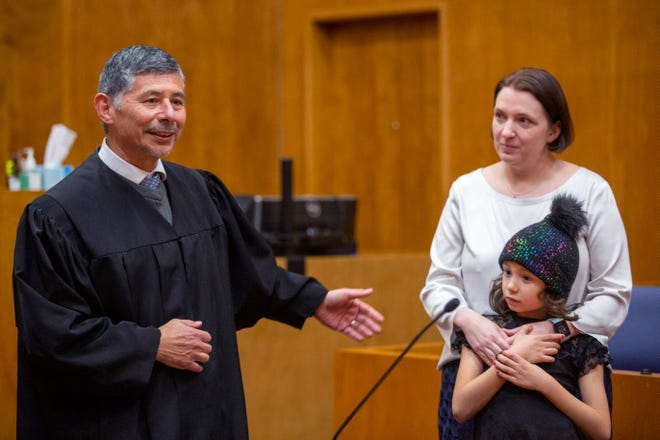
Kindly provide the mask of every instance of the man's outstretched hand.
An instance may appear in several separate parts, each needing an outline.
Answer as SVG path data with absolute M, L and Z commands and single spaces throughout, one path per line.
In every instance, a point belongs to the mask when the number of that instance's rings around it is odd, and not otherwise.
M 324 300 L 315 312 L 315 316 L 320 322 L 329 327 L 348 336 L 357 341 L 361 341 L 381 332 L 381 324 L 385 318 L 374 308 L 359 299 L 371 295 L 373 289 L 360 289 L 342 288 L 329 291 Z

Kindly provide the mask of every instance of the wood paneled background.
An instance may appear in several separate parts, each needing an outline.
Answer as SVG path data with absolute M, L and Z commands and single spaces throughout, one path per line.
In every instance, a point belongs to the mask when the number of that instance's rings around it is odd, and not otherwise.
M 128 44 L 152 44 L 166 49 L 180 61 L 186 75 L 189 122 L 171 160 L 215 171 L 235 193 L 270 194 L 279 193 L 279 158 L 286 156 L 294 158 L 294 193 L 355 194 L 359 199 L 357 233 L 360 254 L 426 254 L 451 181 L 461 174 L 496 160 L 489 134 L 494 84 L 503 75 L 522 66 L 541 66 L 556 75 L 566 91 L 576 127 L 576 143 L 561 156 L 600 173 L 613 187 L 628 233 L 635 284 L 658 284 L 658 197 L 659 3 L 651 0 L 552 0 L 532 2 L 517 0 L 430 1 L 386 0 L 115 0 L 0 0 L 0 158 L 7 159 L 14 150 L 33 145 L 40 161 L 51 125 L 60 122 L 79 132 L 68 161 L 77 165 L 101 142 L 102 130 L 91 105 L 99 73 L 109 54 Z M 319 379 L 312 376 L 291 403 L 291 376 L 263 379 L 282 382 L 274 396 L 263 396 L 254 364 L 257 337 L 263 337 L 262 324 L 241 336 L 251 427 L 255 439 L 329 438 L 332 420 L 329 396 L 320 395 L 315 413 L 308 412 Z M 2 319 L 0 381 L 0 432 L 12 432 L 15 388 L 15 333 L 10 277 L 13 234 L 20 209 L 31 196 L 3 193 L 1 209 L 0 311 Z M 293 430 L 259 408 L 269 398 L 308 420 Z M 301 361 L 323 373 L 312 341 Z M 423 273 L 407 292 L 409 308 L 420 308 L 416 294 L 423 283 Z M 391 340 L 377 339 L 372 343 L 396 343 L 422 325 L 415 320 Z M 399 303 L 386 295 L 402 295 L 383 285 L 381 304 Z

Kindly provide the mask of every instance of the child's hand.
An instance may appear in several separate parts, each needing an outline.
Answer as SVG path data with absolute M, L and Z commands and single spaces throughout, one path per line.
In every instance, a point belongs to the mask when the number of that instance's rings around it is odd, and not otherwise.
M 522 388 L 530 390 L 539 390 L 544 380 L 551 378 L 546 372 L 536 365 L 524 359 L 512 350 L 506 350 L 498 355 L 494 364 L 498 376 Z
M 549 363 L 554 362 L 554 357 L 558 352 L 562 336 L 554 333 L 546 334 L 533 334 L 533 327 L 530 325 L 525 325 L 516 333 L 511 347 L 509 350 L 518 354 L 531 363 Z

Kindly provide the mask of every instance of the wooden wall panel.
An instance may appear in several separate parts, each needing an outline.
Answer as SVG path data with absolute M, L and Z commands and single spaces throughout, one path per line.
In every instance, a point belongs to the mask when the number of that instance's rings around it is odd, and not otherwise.
M 409 2 L 365 1 L 356 6 L 354 2 L 314 0 L 283 2 L 283 93 L 290 97 L 284 108 L 285 143 L 295 158 L 305 158 L 305 148 L 293 145 L 314 145 L 314 136 L 326 136 L 325 127 L 332 127 L 332 117 L 319 128 L 318 113 L 310 120 L 304 110 L 310 107 L 299 87 L 311 65 L 307 61 L 304 41 L 316 45 L 305 34 L 305 24 L 319 16 L 340 16 L 366 10 L 382 11 L 393 4 L 441 8 L 446 25 L 440 28 L 441 92 L 440 175 L 427 180 L 418 191 L 435 195 L 424 199 L 427 205 L 414 208 L 437 219 L 452 180 L 464 173 L 497 160 L 490 136 L 494 84 L 504 75 L 523 66 L 543 67 L 556 75 L 565 89 L 576 127 L 576 141 L 562 156 L 602 175 L 612 185 L 628 234 L 635 284 L 658 284 L 657 253 L 660 238 L 656 232 L 658 213 L 658 173 L 654 164 L 658 163 L 658 134 L 652 127 L 658 119 L 658 79 L 660 66 L 657 61 L 659 5 L 649 0 L 527 2 L 520 0 L 480 1 Z M 315 170 L 299 170 L 299 191 L 317 190 Z M 360 210 L 359 222 L 371 228 L 385 221 L 371 210 Z M 417 227 L 417 234 L 428 236 L 426 243 L 420 236 L 412 241 L 418 252 L 426 251 L 433 233 Z M 338 173 L 334 179 L 323 179 L 324 189 L 340 186 L 345 177 Z M 335 160 L 344 160 L 346 170 L 356 167 L 347 153 L 340 153 Z M 358 233 L 358 239 L 364 241 L 366 232 L 363 227 Z M 394 195 L 402 204 L 403 194 L 397 191 Z M 394 236 L 402 233 L 399 229 L 389 231 Z M 388 243 L 379 243 L 372 248 L 386 247 Z M 369 182 L 356 183 L 368 189 Z M 648 246 L 649 236 L 655 245 Z M 352 141 L 343 139 L 336 144 Z
M 189 118 L 182 140 L 170 159 L 216 171 L 236 193 L 277 193 L 279 189 L 279 157 L 294 157 L 295 193 L 360 192 L 358 239 L 365 251 L 425 252 L 451 180 L 463 173 L 496 160 L 489 136 L 493 84 L 503 74 L 526 64 L 544 67 L 556 74 L 566 89 L 577 127 L 576 142 L 563 156 L 602 174 L 612 185 L 628 228 L 636 284 L 657 283 L 656 260 L 644 242 L 655 235 L 656 202 L 657 174 L 649 164 L 658 163 L 657 136 L 651 124 L 657 119 L 657 4 L 649 0 L 617 1 L 552 2 L 552 7 L 515 0 L 463 2 L 367 1 L 363 2 L 315 0 L 297 1 L 262 0 L 255 2 L 193 0 L 157 2 L 117 0 L 102 3 L 73 0 L 15 2 L 2 0 L 4 18 L 2 49 L 7 61 L 2 70 L 1 137 L 6 158 L 11 150 L 33 144 L 40 158 L 51 124 L 62 121 L 80 133 L 69 159 L 79 164 L 100 141 L 102 134 L 91 104 L 100 68 L 111 52 L 129 43 L 159 44 L 180 59 L 188 78 Z M 398 15 L 411 17 L 410 10 L 436 11 L 445 24 L 435 28 L 439 50 L 423 49 L 418 54 L 436 67 L 420 66 L 422 76 L 437 70 L 438 86 L 419 86 L 411 72 L 404 73 L 405 87 L 392 87 L 406 93 L 413 87 L 439 103 L 439 120 L 429 112 L 422 114 L 423 134 L 405 144 L 395 139 L 409 124 L 396 134 L 379 132 L 377 125 L 362 124 L 360 139 L 349 127 L 333 132 L 334 117 L 322 118 L 322 101 L 310 108 L 304 74 L 312 62 L 304 55 L 310 46 L 309 23 L 316 23 L 316 35 L 358 39 L 365 20 L 337 26 L 342 15 L 377 15 L 398 10 Z M 387 146 L 360 173 L 355 171 L 355 153 L 377 143 Z M 399 39 L 391 48 L 407 44 L 398 32 L 404 25 L 391 15 L 388 22 L 369 26 Z M 346 119 L 357 110 L 346 101 L 337 109 Z M 386 77 L 387 70 L 374 65 L 371 73 Z M 415 206 L 402 215 L 390 215 L 402 206 Z M 405 150 L 408 154 L 398 168 L 393 165 Z M 309 139 L 323 139 L 328 129 L 328 138 L 317 147 Z M 325 72 L 316 72 L 316 87 Z M 433 140 L 433 121 L 440 125 Z M 327 146 L 339 145 L 336 155 Z
M 489 137 L 493 87 L 503 74 L 524 66 L 534 66 L 547 69 L 557 77 L 565 90 L 574 121 L 576 134 L 575 143 L 561 156 L 602 175 L 612 186 L 627 229 L 635 284 L 656 284 L 660 281 L 657 270 L 657 253 L 645 245 L 650 236 L 658 247 L 657 223 L 658 213 L 658 174 L 653 164 L 658 163 L 658 133 L 650 127 L 659 117 L 657 103 L 660 65 L 657 61 L 659 6 L 652 1 L 554 2 L 550 8 L 517 0 L 494 2 L 471 2 L 458 7 L 456 2 L 447 2 L 447 37 L 449 68 L 449 101 L 448 118 L 449 144 L 442 146 L 450 150 L 450 168 L 454 177 L 474 168 L 497 160 Z
M 12 438 L 15 428 L 16 412 L 15 399 L 17 386 L 16 379 L 17 332 L 15 324 L 13 295 L 11 278 L 12 274 L 14 245 L 16 234 L 16 227 L 24 206 L 34 197 L 34 193 L 10 193 L 3 188 L 0 192 L 0 320 L 0 439 L 7 439 Z
M 60 39 L 61 33 L 61 22 L 55 18 L 59 16 L 60 8 L 59 1 L 27 0 L 23 2 L 0 1 L 0 25 L 2 64 L 0 68 L 0 115 L 0 152 L 3 165 L 2 174 L 4 180 L 4 162 L 11 157 L 11 152 L 30 146 L 35 147 L 43 159 L 43 151 L 52 123 L 58 122 L 61 116 L 60 107 L 63 97 L 60 86 L 62 74 Z
M 14 115 L 11 132 L 7 135 L 9 144 L 1 150 L 7 154 L 17 145 L 35 145 L 40 161 L 51 124 L 62 122 L 79 133 L 68 160 L 76 165 L 86 158 L 101 141 L 103 133 L 91 103 L 103 64 L 114 51 L 131 44 L 148 44 L 161 47 L 171 53 L 181 64 L 187 79 L 186 85 L 188 121 L 180 142 L 170 159 L 195 167 L 204 167 L 220 174 L 229 186 L 239 193 L 274 193 L 280 190 L 278 160 L 283 151 L 278 109 L 280 105 L 279 85 L 278 2 L 266 0 L 257 2 L 189 0 L 185 2 L 170 0 L 153 1 L 113 0 L 106 2 L 91 2 L 75 0 L 13 2 L 4 0 L 13 25 L 3 47 L 8 49 L 11 58 L 9 80 L 12 84 L 8 112 Z
M 305 188 L 313 193 L 329 192 L 358 195 L 357 233 L 359 237 L 358 248 L 360 252 L 409 252 L 426 248 L 436 224 L 436 216 L 422 208 L 435 205 L 436 188 L 440 186 L 439 67 L 438 11 L 397 11 L 399 15 L 379 16 L 363 15 L 363 11 L 350 10 L 339 17 L 311 17 L 307 42 L 306 89 L 307 141 L 305 145 Z
M 268 194 L 279 192 L 279 158 L 285 155 L 294 158 L 295 193 L 338 193 L 382 185 L 371 170 L 362 174 L 347 151 L 337 150 L 337 158 L 325 151 L 323 160 L 340 160 L 326 171 L 319 160 L 312 170 L 305 166 L 309 153 L 308 131 L 333 127 L 329 120 L 308 119 L 305 80 L 310 23 L 318 22 L 316 36 L 355 39 L 364 34 L 364 23 L 336 24 L 341 15 L 376 16 L 399 9 L 402 21 L 392 17 L 371 25 L 380 37 L 401 29 L 412 9 L 441 11 L 436 29 L 437 65 L 422 74 L 437 69 L 438 87 L 425 89 L 439 99 L 439 134 L 427 144 L 416 138 L 411 156 L 426 154 L 429 160 L 420 167 L 439 167 L 439 173 L 419 182 L 417 167 L 394 169 L 399 181 L 416 182 L 425 196 L 415 209 L 430 222 L 421 227 L 406 217 L 407 226 L 419 235 L 372 245 L 377 250 L 398 242 L 398 252 L 417 252 L 424 258 L 433 232 L 425 229 L 436 222 L 451 181 L 462 173 L 497 160 L 489 137 L 493 86 L 502 75 L 526 64 L 544 67 L 556 74 L 567 92 L 576 125 L 576 142 L 563 156 L 603 175 L 614 189 L 628 231 L 635 284 L 660 284 L 658 272 L 658 136 L 657 131 L 660 65 L 657 61 L 660 6 L 653 0 L 567 0 L 528 2 L 520 0 L 430 1 L 406 0 L 261 0 L 257 1 L 165 0 L 110 0 L 102 3 L 79 0 L 0 0 L 0 106 L 0 151 L 6 160 L 11 150 L 33 144 L 41 155 L 52 123 L 63 122 L 80 133 L 69 159 L 78 165 L 101 140 L 102 132 L 91 105 L 101 65 L 112 52 L 127 44 L 154 44 L 167 49 L 180 61 L 187 76 L 188 124 L 172 159 L 217 172 L 235 192 Z M 313 370 L 327 368 L 328 357 L 341 339 L 324 346 L 328 333 L 313 324 L 301 335 L 266 322 L 241 334 L 250 423 L 254 439 L 306 439 L 317 422 L 321 438 L 329 435 L 331 398 L 327 397 L 327 375 Z M 412 316 L 422 312 L 416 294 L 423 282 L 427 261 L 392 281 L 400 273 L 383 263 L 380 271 L 354 265 L 364 277 L 353 277 L 349 269 L 318 270 L 322 280 L 331 279 L 330 287 L 356 282 L 374 285 L 389 293 L 377 299 L 377 305 L 385 309 L 393 334 L 375 343 L 401 342 L 418 327 Z M 6 314 L 2 326 L 0 402 L 4 402 L 0 432 L 11 433 L 14 414 L 15 336 L 9 275 L 11 242 L 20 211 L 32 194 L 8 194 L 0 200 L 0 244 L 3 251 L 0 286 Z M 283 411 L 292 389 L 308 391 L 297 399 L 308 413 L 304 425 L 292 433 L 274 414 Z M 370 209 L 360 209 L 360 234 L 384 220 Z M 288 364 L 273 367 L 277 377 L 268 376 L 263 365 L 286 356 Z M 273 336 L 273 346 L 291 351 L 270 351 L 258 338 Z M 395 189 L 390 194 L 401 206 L 406 193 Z M 356 170 L 354 174 L 332 172 L 332 168 Z M 407 288 L 389 289 L 388 284 L 406 283 Z M 431 28 L 425 17 L 420 36 Z M 396 154 L 401 154 L 402 144 L 393 143 Z M 422 44 L 420 54 L 435 51 Z M 429 148 L 437 141 L 437 157 Z M 379 158 L 391 168 L 393 159 Z M 370 74 L 386 74 L 375 67 Z M 385 137 L 374 128 L 374 137 Z

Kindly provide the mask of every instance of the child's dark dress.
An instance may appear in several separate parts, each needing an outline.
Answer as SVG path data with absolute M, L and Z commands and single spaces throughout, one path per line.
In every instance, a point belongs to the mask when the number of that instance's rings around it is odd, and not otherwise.
M 474 439 L 582 439 L 586 438 L 571 419 L 554 406 L 550 401 L 539 392 L 527 390 L 506 382 L 490 401 L 475 417 Z M 578 379 L 600 364 L 606 365 L 610 362 L 607 349 L 594 338 L 584 333 L 563 342 L 554 363 L 537 364 L 552 376 L 573 395 L 580 397 Z M 487 316 L 500 326 L 506 328 L 514 328 L 533 321 L 509 313 L 503 316 Z M 470 346 L 460 330 L 452 344 L 452 348 L 459 351 L 462 345 Z

